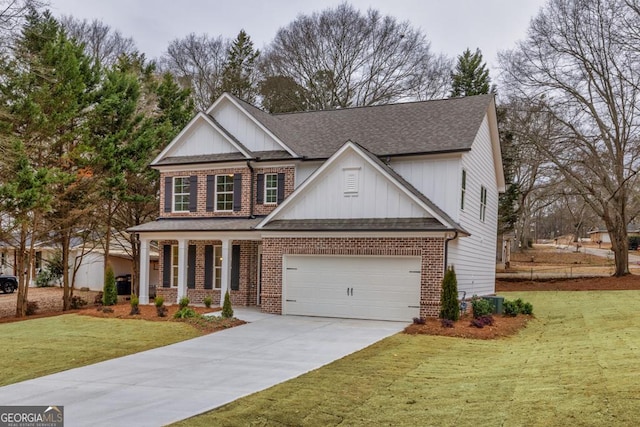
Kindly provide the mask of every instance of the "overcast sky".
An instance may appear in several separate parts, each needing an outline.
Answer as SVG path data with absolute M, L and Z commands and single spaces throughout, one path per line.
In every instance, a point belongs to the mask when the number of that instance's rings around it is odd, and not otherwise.
M 270 42 L 279 28 L 285 26 L 301 14 L 307 14 L 338 5 L 342 0 L 315 0 L 311 2 L 289 0 L 79 0 L 50 0 L 50 8 L 55 16 L 70 15 L 80 18 L 99 19 L 134 39 L 138 48 L 150 58 L 158 58 L 165 50 L 171 40 L 183 37 L 190 33 L 201 33 L 233 39 L 242 27 L 250 35 L 256 48 L 261 48 Z M 530 20 L 544 4 L 546 0 L 350 0 L 351 4 L 363 12 L 370 7 L 378 10 L 383 14 L 410 21 L 413 26 L 422 30 L 430 41 L 434 52 L 456 57 L 468 47 L 473 50 L 478 46 L 492 69 L 497 63 L 496 52 L 513 47 L 515 42 L 524 38 Z

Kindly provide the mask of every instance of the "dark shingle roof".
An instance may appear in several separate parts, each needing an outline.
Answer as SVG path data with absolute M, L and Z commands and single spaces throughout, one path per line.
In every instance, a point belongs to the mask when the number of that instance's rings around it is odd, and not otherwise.
M 183 219 L 171 218 L 162 218 L 155 221 L 128 228 L 127 231 L 132 232 L 162 232 L 185 231 L 252 231 L 257 224 L 261 222 L 263 218 L 187 218 Z
M 331 110 L 270 115 L 243 101 L 238 101 L 251 115 L 279 138 L 299 155 L 309 158 L 327 158 L 332 154 L 347 140 L 356 141 L 377 156 L 455 151 L 469 150 L 494 95 L 474 96 L 450 99 Z
M 437 220 L 432 218 L 365 218 L 361 219 L 312 219 L 290 220 L 275 220 L 270 222 L 263 227 L 264 230 L 291 231 L 447 231 L 448 229 Z

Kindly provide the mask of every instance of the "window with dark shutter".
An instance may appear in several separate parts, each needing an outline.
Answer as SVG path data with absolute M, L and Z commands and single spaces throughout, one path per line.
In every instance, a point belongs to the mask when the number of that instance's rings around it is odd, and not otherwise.
M 204 252 L 204 289 L 213 289 L 213 258 L 214 256 L 213 245 L 205 245 Z
M 172 254 L 171 245 L 163 245 L 163 265 L 162 286 L 166 288 L 171 287 L 171 271 L 172 261 L 171 256 Z
M 239 290 L 240 282 L 240 245 L 233 245 L 232 248 L 231 271 L 231 290 Z
M 197 201 L 198 193 L 197 180 L 197 176 L 190 176 L 189 181 L 189 212 L 197 212 Z
M 165 177 L 164 186 L 165 195 L 164 202 L 164 212 L 171 212 L 172 210 L 172 188 L 173 182 L 172 177 Z
M 233 211 L 240 211 L 242 206 L 242 174 L 236 173 L 233 177 Z
M 256 183 L 256 203 L 259 204 L 263 204 L 264 202 L 264 174 L 257 174 Z
M 281 204 L 284 200 L 285 184 L 285 174 L 283 173 L 278 173 L 277 195 L 277 204 Z
M 195 289 L 196 267 L 195 269 L 196 261 L 196 245 L 188 245 L 187 281 L 187 289 Z
M 207 175 L 206 194 L 206 212 L 214 212 L 215 190 L 215 175 Z

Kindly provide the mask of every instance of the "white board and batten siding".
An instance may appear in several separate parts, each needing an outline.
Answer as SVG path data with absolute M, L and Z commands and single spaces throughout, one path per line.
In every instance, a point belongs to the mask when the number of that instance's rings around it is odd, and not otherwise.
M 283 314 L 329 317 L 408 321 L 415 317 L 419 317 L 421 257 L 344 256 L 294 255 L 284 255 L 283 260 Z
M 279 144 L 244 112 L 228 100 L 224 100 L 210 113 L 222 126 L 239 140 L 246 147 L 250 150 L 255 152 L 268 151 L 280 151 L 284 148 Z
M 449 243 L 448 264 L 454 266 L 456 270 L 458 289 L 466 291 L 468 296 L 477 295 L 486 295 L 495 293 L 495 270 L 496 236 L 498 212 L 498 185 L 496 179 L 493 154 L 488 120 L 485 116 L 470 151 L 463 154 L 460 165 L 457 170 L 456 188 L 449 189 L 457 195 L 457 215 L 460 225 L 470 232 L 471 236 L 457 239 Z M 480 203 L 481 185 L 487 189 L 487 203 L 485 221 L 480 220 Z M 466 170 L 466 190 L 464 210 L 460 210 L 461 179 L 462 169 Z
M 178 144 L 171 148 L 166 156 L 190 156 L 205 155 L 213 153 L 218 153 L 222 154 L 238 152 L 238 149 L 231 144 L 228 139 L 203 118 L 195 122 L 187 134 L 183 135 Z
M 347 150 L 339 157 L 298 196 L 295 203 L 286 207 L 277 215 L 277 219 L 313 219 L 317 218 L 334 219 L 379 218 L 413 218 L 428 217 L 428 213 L 371 164 L 356 152 Z M 353 173 L 357 175 L 355 179 L 356 191 L 352 192 L 345 192 L 346 186 L 347 173 Z

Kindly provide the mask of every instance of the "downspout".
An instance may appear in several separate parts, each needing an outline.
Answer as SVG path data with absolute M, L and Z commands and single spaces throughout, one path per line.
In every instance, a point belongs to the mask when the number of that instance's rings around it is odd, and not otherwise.
M 457 239 L 458 235 L 457 229 L 454 233 L 453 237 L 447 237 L 445 238 L 444 247 L 444 272 L 446 273 L 448 266 L 448 245 L 450 241 Z
M 247 166 L 249 169 L 251 173 L 250 174 L 250 212 L 249 216 L 250 218 L 254 218 L 254 180 L 255 179 L 254 174 L 254 170 L 250 163 L 251 163 L 251 160 L 247 160 Z

